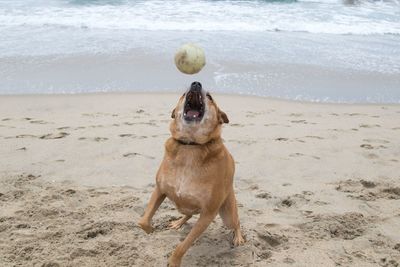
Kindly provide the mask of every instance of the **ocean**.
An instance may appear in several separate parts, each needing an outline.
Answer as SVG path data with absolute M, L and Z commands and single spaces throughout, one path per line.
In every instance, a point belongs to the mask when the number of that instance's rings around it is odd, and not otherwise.
M 213 92 L 242 94 L 321 102 L 366 103 L 400 103 L 400 0 L 375 1 L 361 0 L 329 0 L 211 1 L 177 0 L 173 1 L 95 0 L 0 0 L 0 94 L 80 93 L 126 91 L 162 91 L 181 92 L 194 80 L 202 82 L 204 87 Z M 173 62 L 173 56 L 178 47 L 187 42 L 194 42 L 205 49 L 207 65 L 198 75 L 185 75 L 177 71 Z

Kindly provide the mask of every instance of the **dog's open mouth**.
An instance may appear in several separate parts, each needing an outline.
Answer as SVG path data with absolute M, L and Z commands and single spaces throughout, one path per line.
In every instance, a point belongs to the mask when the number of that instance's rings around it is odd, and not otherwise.
M 186 95 L 186 97 L 184 107 L 184 112 L 183 116 L 186 121 L 200 121 L 202 118 L 204 114 L 204 104 L 203 97 L 201 91 L 194 91 L 190 90 Z

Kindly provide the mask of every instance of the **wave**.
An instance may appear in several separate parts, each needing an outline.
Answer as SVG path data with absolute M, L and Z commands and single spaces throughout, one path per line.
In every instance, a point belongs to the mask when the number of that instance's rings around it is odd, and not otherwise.
M 237 1 L 165 1 L 93 0 L 46 1 L 40 0 L 34 1 L 30 0 L 20 1 L 0 1 L 0 30 L 9 27 L 45 27 L 52 26 L 86 28 L 91 29 L 131 30 L 200 31 L 241 31 L 256 32 L 273 31 L 368 35 L 375 34 L 400 34 L 400 2 L 389 2 L 383 1 L 377 2 L 365 1 L 353 6 L 344 5 L 341 0 L 299 0 L 294 3 L 290 1 Z

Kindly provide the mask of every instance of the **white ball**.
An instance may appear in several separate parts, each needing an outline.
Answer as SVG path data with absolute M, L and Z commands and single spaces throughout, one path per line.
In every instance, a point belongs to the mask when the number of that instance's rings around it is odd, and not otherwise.
M 179 48 L 175 55 L 175 64 L 178 69 L 182 72 L 186 74 L 193 74 L 197 73 L 204 67 L 205 63 L 205 57 L 204 50 L 200 47 L 194 44 L 188 43 Z

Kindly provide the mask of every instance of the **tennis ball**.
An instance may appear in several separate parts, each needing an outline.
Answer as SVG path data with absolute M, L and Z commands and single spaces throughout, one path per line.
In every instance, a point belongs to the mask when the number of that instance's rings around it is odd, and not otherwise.
M 197 73 L 204 67 L 205 63 L 205 57 L 204 50 L 200 47 L 194 44 L 189 43 L 185 44 L 179 48 L 175 55 L 175 64 L 178 69 L 182 72 L 186 74 L 193 74 Z

